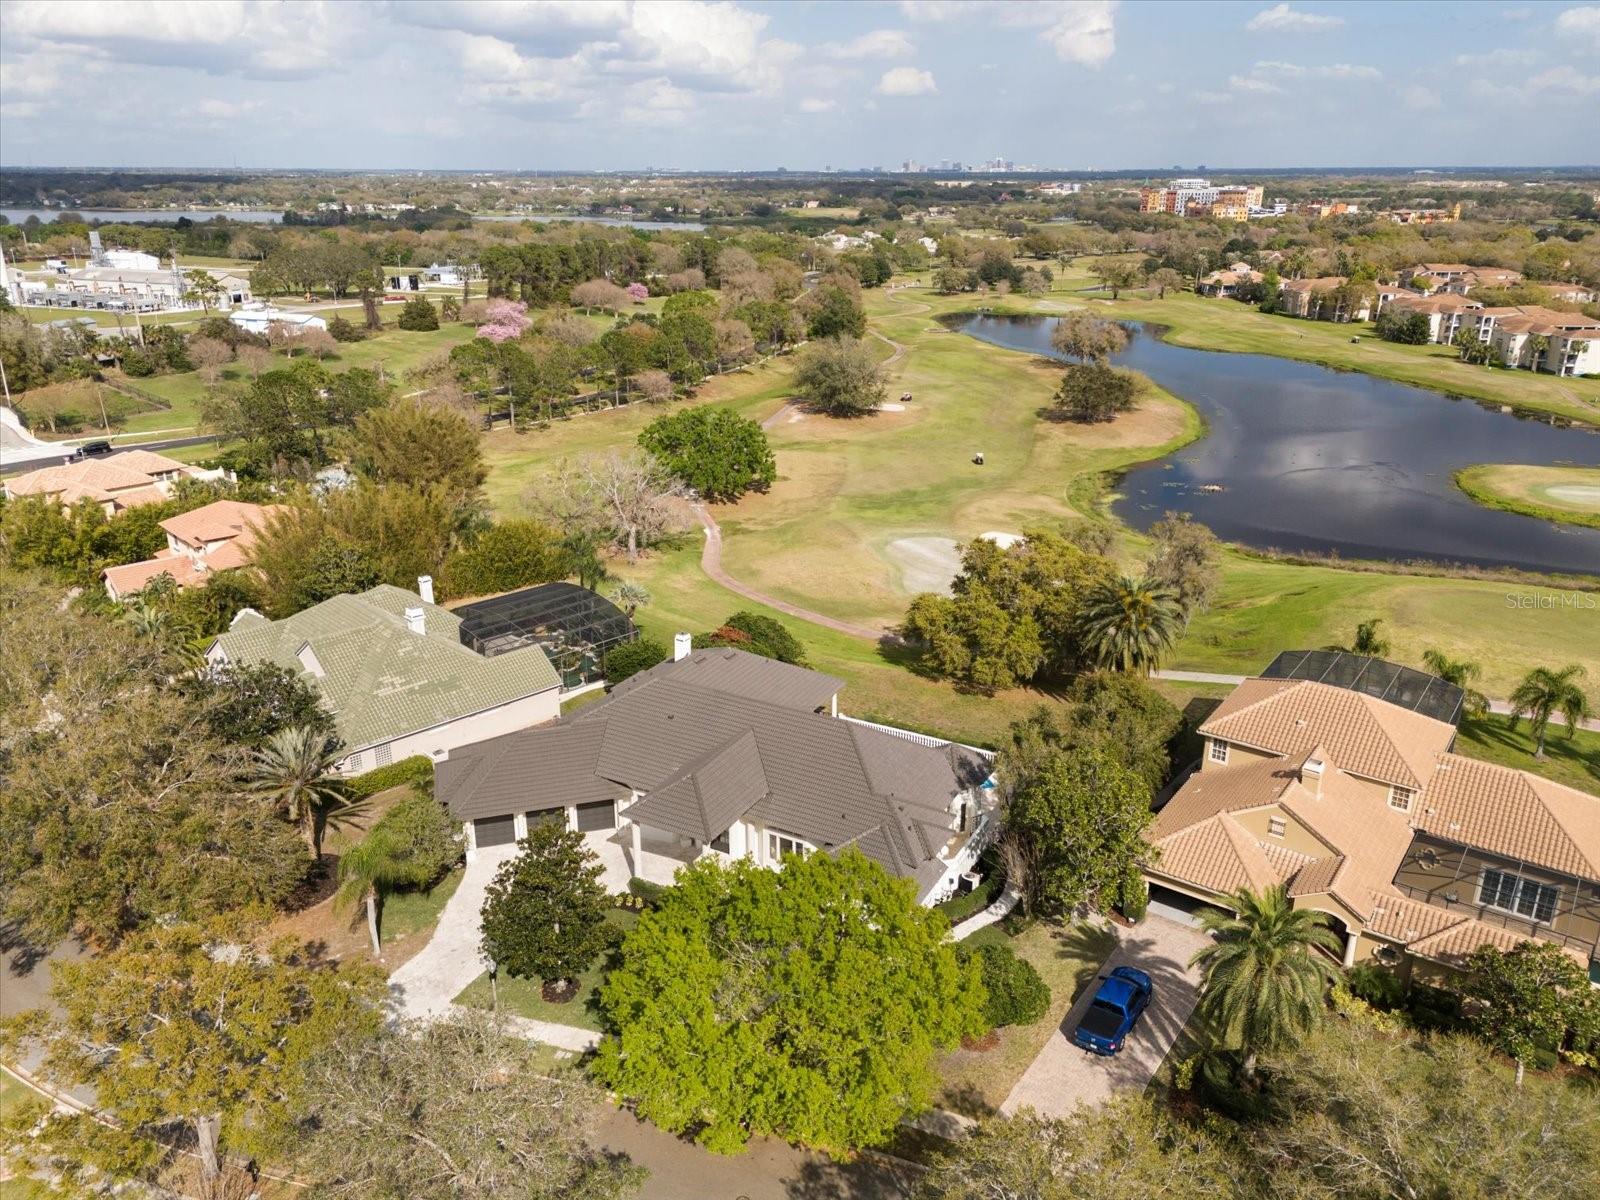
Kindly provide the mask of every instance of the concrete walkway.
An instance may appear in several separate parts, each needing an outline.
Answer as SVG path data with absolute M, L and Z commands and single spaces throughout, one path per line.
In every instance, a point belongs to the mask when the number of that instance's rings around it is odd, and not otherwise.
M 487 968 L 480 954 L 481 912 L 488 887 L 500 865 L 516 853 L 516 845 L 478 850 L 465 869 L 461 883 L 444 908 L 430 940 L 421 951 L 392 974 L 389 983 L 397 1019 L 434 1019 L 447 1013 L 455 997 Z
M 951 934 L 952 940 L 961 941 L 981 929 L 996 923 L 1008 915 L 1020 900 L 1020 893 L 1008 885 L 999 897 L 982 911 L 962 921 L 952 928 Z
M 1203 933 L 1152 914 L 1132 930 L 1113 925 L 1120 943 L 1078 998 L 1059 1027 L 1012 1090 L 1000 1110 L 1008 1116 L 1027 1106 L 1048 1117 L 1064 1117 L 1081 1105 L 1099 1105 L 1118 1093 L 1142 1091 L 1152 1078 L 1190 1016 L 1198 999 L 1201 972 L 1188 966 L 1189 958 L 1208 941 Z M 1118 1055 L 1103 1058 L 1074 1047 L 1070 1038 L 1097 989 L 1099 979 L 1119 965 L 1128 965 L 1149 973 L 1155 986 L 1154 998 Z

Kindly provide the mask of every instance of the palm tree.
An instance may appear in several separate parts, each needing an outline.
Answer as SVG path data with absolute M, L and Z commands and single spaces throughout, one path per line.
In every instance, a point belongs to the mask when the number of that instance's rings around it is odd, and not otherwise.
M 1085 594 L 1079 616 L 1078 634 L 1088 655 L 1100 666 L 1146 674 L 1158 665 L 1161 655 L 1170 648 L 1183 628 L 1183 610 L 1177 592 L 1146 577 L 1137 581 L 1124 577 L 1096 584 Z
M 394 888 L 414 882 L 415 869 L 404 850 L 386 830 L 376 829 L 341 856 L 338 865 L 338 875 L 341 885 L 334 899 L 335 911 L 346 911 L 358 901 L 364 902 L 371 945 L 375 957 L 382 958 L 379 924 L 383 900 Z
M 335 776 L 341 748 L 338 738 L 306 726 L 296 726 L 277 731 L 263 748 L 252 752 L 250 774 L 253 787 L 275 801 L 285 816 L 301 828 L 316 860 L 321 860 L 323 836 L 327 828 L 347 826 L 367 809 L 365 801 L 352 801 L 345 793 L 343 782 Z
M 1424 650 L 1423 658 L 1424 666 L 1437 677 L 1462 689 L 1463 695 L 1462 707 L 1467 714 L 1474 717 L 1480 717 L 1489 711 L 1489 701 L 1485 694 L 1470 686 L 1472 681 L 1481 676 L 1481 666 L 1469 660 L 1453 660 L 1437 649 Z
M 1200 912 L 1202 927 L 1215 940 L 1194 955 L 1190 965 L 1204 965 L 1205 975 L 1199 1011 L 1219 1029 L 1226 1044 L 1238 1045 L 1245 1053 L 1242 1071 L 1246 1078 L 1253 1077 L 1258 1053 L 1282 1048 L 1305 1036 L 1322 1017 L 1325 986 L 1338 976 L 1333 963 L 1315 951 L 1322 949 L 1340 955 L 1344 944 L 1323 913 L 1293 908 L 1282 884 L 1258 893 L 1246 886 L 1222 899 L 1237 915 L 1206 908 Z
M 1373 618 L 1358 624 L 1355 636 L 1350 647 L 1350 653 L 1371 657 L 1380 658 L 1386 655 L 1390 649 L 1390 643 L 1378 633 L 1378 628 L 1382 623 L 1382 618 Z
M 643 585 L 623 580 L 612 590 L 610 599 L 624 610 L 625 614 L 631 619 L 639 607 L 646 606 L 651 603 L 652 597 L 650 593 Z
M 1576 681 L 1587 676 L 1582 664 L 1571 664 L 1558 671 L 1540 667 L 1529 672 L 1510 695 L 1510 724 L 1514 729 L 1524 715 L 1528 715 L 1536 738 L 1535 758 L 1544 759 L 1547 728 L 1553 714 L 1559 711 L 1566 721 L 1568 738 L 1572 736 L 1580 723 L 1592 714 L 1589 698 Z

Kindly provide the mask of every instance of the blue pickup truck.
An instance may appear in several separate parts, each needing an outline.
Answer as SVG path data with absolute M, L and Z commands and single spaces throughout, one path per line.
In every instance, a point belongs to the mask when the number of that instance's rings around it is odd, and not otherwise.
M 1153 984 L 1148 974 L 1130 967 L 1118 966 L 1105 977 L 1073 1034 L 1074 1044 L 1095 1054 L 1109 1056 L 1117 1053 L 1153 996 Z

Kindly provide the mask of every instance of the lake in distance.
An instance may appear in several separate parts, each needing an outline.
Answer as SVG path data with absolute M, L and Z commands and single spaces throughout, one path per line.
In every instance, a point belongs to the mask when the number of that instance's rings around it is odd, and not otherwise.
M 1200 410 L 1209 427 L 1200 439 L 1169 456 L 1129 470 L 1111 507 L 1120 519 L 1143 531 L 1169 510 L 1190 512 L 1228 542 L 1292 553 L 1336 554 L 1345 558 L 1501 566 L 1541 572 L 1600 574 L 1600 530 L 1561 524 L 1477 505 L 1454 486 L 1453 472 L 1480 463 L 1600 466 L 1600 432 L 1517 417 L 1465 400 L 1371 376 L 1269 356 L 1192 349 L 1164 343 L 1151 327 L 1132 325 L 1129 347 L 1112 361 L 1141 372 Z M 1049 344 L 1055 317 L 1004 317 L 978 314 L 952 319 L 952 328 L 995 345 L 1060 358 Z

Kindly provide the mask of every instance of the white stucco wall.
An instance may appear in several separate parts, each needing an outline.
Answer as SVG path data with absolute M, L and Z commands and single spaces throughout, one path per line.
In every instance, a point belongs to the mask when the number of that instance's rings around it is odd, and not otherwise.
M 559 689 L 552 689 L 392 740 L 389 744 L 391 763 L 417 754 L 436 758 L 441 753 L 553 720 L 560 715 Z M 381 765 L 375 759 L 375 745 L 360 748 L 361 760 L 347 773 L 358 774 Z

